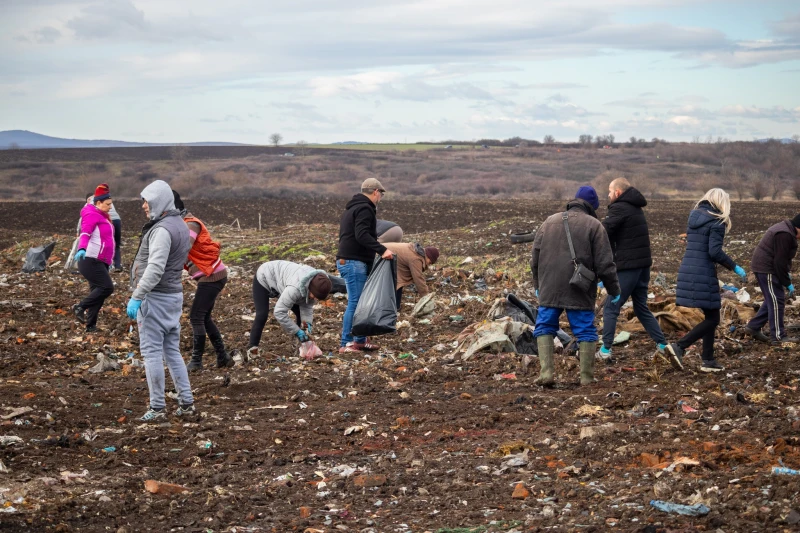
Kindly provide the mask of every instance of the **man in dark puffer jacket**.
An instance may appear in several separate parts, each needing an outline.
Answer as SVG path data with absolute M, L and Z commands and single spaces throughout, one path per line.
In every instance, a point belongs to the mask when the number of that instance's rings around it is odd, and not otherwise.
M 647 205 L 647 199 L 624 178 L 616 178 L 609 186 L 609 202 L 608 213 L 602 223 L 608 235 L 613 251 L 622 298 L 616 303 L 612 303 L 611 298 L 606 299 L 603 315 L 603 344 L 598 353 L 598 358 L 610 362 L 612 358 L 612 346 L 618 317 L 622 307 L 628 299 L 632 299 L 635 314 L 647 332 L 656 344 L 658 352 L 663 355 L 670 350 L 665 337 L 657 321 L 648 307 L 647 302 L 652 261 L 648 225 L 642 208 Z

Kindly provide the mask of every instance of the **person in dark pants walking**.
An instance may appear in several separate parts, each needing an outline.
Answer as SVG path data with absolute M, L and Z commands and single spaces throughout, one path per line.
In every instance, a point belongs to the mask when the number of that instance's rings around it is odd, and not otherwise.
M 189 317 L 193 334 L 193 345 L 191 358 L 187 365 L 187 371 L 202 370 L 202 361 L 207 336 L 216 352 L 218 368 L 232 367 L 234 363 L 225 348 L 223 338 L 212 317 L 212 313 L 218 296 L 225 286 L 228 278 L 228 271 L 220 256 L 220 244 L 212 240 L 210 234 L 202 221 L 191 215 L 187 210 L 178 192 L 173 190 L 174 206 L 180 213 L 188 227 L 191 245 L 185 268 L 197 286 Z
M 313 307 L 316 301 L 326 300 L 332 289 L 332 282 L 325 272 L 308 266 L 287 261 L 277 260 L 264 263 L 258 268 L 253 281 L 253 296 L 255 308 L 255 319 L 251 328 L 247 353 L 249 359 L 257 356 L 263 329 L 268 319 L 270 298 L 277 298 L 274 313 L 276 319 L 283 330 L 296 337 L 302 342 L 308 341 L 312 332 L 313 322 Z M 290 309 L 295 317 L 294 322 L 289 316 Z
M 676 356 L 669 360 L 677 370 L 683 370 L 683 357 L 685 350 L 697 341 L 702 339 L 702 364 L 700 370 L 704 372 L 720 372 L 725 368 L 717 362 L 714 356 L 715 331 L 720 321 L 721 298 L 716 268 L 717 263 L 734 272 L 744 280 L 747 273 L 731 259 L 723 250 L 723 242 L 726 232 L 731 229 L 730 210 L 730 199 L 728 193 L 718 187 L 708 191 L 691 212 L 688 221 L 686 250 L 680 266 L 677 280 L 676 303 L 681 306 L 702 309 L 705 319 L 696 326 L 677 342 L 670 345 Z
M 86 325 L 86 333 L 92 333 L 97 331 L 96 325 L 99 312 L 104 302 L 114 292 L 114 286 L 109 273 L 109 267 L 112 263 L 114 250 L 113 227 L 108 214 L 112 204 L 108 184 L 101 184 L 96 189 L 92 203 L 85 204 L 81 211 L 81 230 L 78 247 L 75 257 L 79 272 L 90 283 L 91 293 L 79 303 L 73 306 L 73 313 L 80 322 Z
M 800 235 L 800 213 L 791 220 L 785 220 L 769 228 L 758 244 L 753 255 L 751 266 L 764 296 L 764 302 L 757 313 L 748 323 L 745 328 L 745 333 L 762 342 L 770 342 L 776 345 L 789 342 L 798 342 L 798 338 L 788 338 L 784 327 L 785 291 L 791 296 L 795 292 L 791 279 L 791 271 L 792 261 L 797 252 Z M 768 322 L 770 338 L 763 334 L 761 330 Z
M 121 255 L 122 239 L 122 228 L 121 219 L 112 202 L 112 204 L 109 213 L 110 218 L 114 228 L 114 236 L 115 248 L 113 260 L 113 263 L 115 271 L 122 271 Z
M 612 303 L 611 298 L 606 299 L 603 314 L 603 342 L 598 354 L 598 358 L 609 362 L 613 360 L 612 348 L 618 317 L 625 302 L 631 297 L 635 315 L 657 346 L 657 351 L 664 357 L 674 357 L 660 326 L 647 305 L 652 259 L 648 225 L 642 208 L 647 205 L 647 199 L 624 178 L 617 178 L 610 183 L 608 196 L 609 200 L 608 213 L 602 223 L 608 235 L 614 255 L 621 292 L 621 296 L 618 302 Z

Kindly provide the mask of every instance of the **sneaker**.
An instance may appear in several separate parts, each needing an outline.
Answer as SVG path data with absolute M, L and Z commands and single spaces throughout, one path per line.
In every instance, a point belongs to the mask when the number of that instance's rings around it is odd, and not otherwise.
M 76 318 L 80 323 L 85 324 L 86 322 L 85 309 L 78 304 L 75 304 L 72 309 L 74 314 Z
M 757 341 L 765 343 L 769 343 L 770 339 L 760 330 L 756 330 L 748 327 L 743 328 L 744 333 L 752 338 Z
M 796 344 L 796 343 L 800 342 L 800 339 L 799 339 L 795 337 L 782 337 L 781 339 L 777 340 L 770 340 L 770 344 L 773 346 L 781 346 L 785 344 L 790 343 Z
M 606 346 L 601 346 L 599 350 L 595 354 L 596 359 L 604 362 L 607 364 L 613 364 L 614 360 L 611 350 L 604 347 Z
M 193 403 L 188 405 L 179 405 L 178 409 L 175 412 L 175 416 L 180 417 L 187 417 L 196 416 L 198 413 Z
M 716 360 L 712 360 L 708 361 L 703 360 L 700 370 L 702 372 L 709 373 L 720 372 L 724 370 L 724 367 L 717 362 Z
M 354 348 L 360 351 L 376 351 L 380 349 L 380 346 L 378 345 L 371 344 L 368 339 L 363 343 L 352 343 Z
M 87 334 L 91 334 L 99 332 L 98 328 L 95 326 L 88 326 L 85 331 Z
M 339 353 L 342 354 L 352 353 L 357 354 L 361 354 L 362 350 L 358 349 L 356 344 L 352 343 L 348 343 L 347 345 L 339 348 Z
M 682 359 L 684 354 L 684 350 L 676 343 L 671 343 L 665 347 L 665 351 L 668 359 L 670 363 L 675 369 L 681 371 L 685 369 L 682 363 Z
M 262 354 L 260 348 L 256 346 L 252 346 L 247 349 L 246 354 L 245 361 L 254 360 L 252 359 L 260 358 Z
M 139 420 L 143 422 L 157 422 L 166 421 L 167 419 L 166 409 L 164 408 L 157 409 L 149 408 L 148 410 Z

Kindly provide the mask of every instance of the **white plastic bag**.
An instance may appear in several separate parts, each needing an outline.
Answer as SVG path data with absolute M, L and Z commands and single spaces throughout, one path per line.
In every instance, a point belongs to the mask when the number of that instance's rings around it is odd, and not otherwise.
M 318 346 L 313 341 L 309 340 L 301 343 L 299 350 L 300 357 L 308 361 L 312 360 L 317 357 L 322 356 L 322 352 Z

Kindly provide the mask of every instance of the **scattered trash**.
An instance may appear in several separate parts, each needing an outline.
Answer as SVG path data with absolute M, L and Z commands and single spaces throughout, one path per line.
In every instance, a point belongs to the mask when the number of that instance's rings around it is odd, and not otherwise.
M 667 513 L 698 517 L 707 515 L 711 510 L 704 504 L 686 505 L 657 500 L 651 500 L 650 505 L 659 510 Z
M 21 270 L 25 273 L 45 272 L 47 265 L 47 261 L 55 247 L 56 243 L 53 242 L 45 246 L 32 247 L 27 252 L 24 264 Z
M 488 286 L 487 283 L 484 278 L 479 278 L 475 280 L 474 286 L 474 290 L 478 292 L 484 292 L 488 290 Z
M 121 365 L 115 360 L 102 353 L 98 353 L 96 356 L 98 363 L 88 371 L 91 373 L 101 373 L 106 371 L 119 370 Z
M 10 446 L 16 444 L 23 443 L 23 439 L 17 436 L 11 436 L 7 435 L 5 436 L 0 436 L 0 446 Z
M 467 257 L 459 264 L 463 265 L 470 264 L 474 262 L 474 261 L 472 257 Z
M 300 357 L 308 361 L 310 361 L 317 357 L 323 356 L 323 353 L 313 340 L 309 340 L 301 343 L 299 350 Z
M 751 298 L 751 297 L 747 290 L 743 288 L 737 294 L 736 292 L 736 297 L 738 301 L 742 303 L 746 303 L 750 302 Z
M 458 346 L 447 358 L 454 358 L 456 354 L 462 353 L 461 360 L 466 361 L 476 352 L 487 349 L 496 352 L 517 352 L 514 342 L 522 333 L 531 327 L 526 324 L 512 321 L 508 316 L 499 320 L 491 322 L 477 322 L 464 329 L 457 339 Z
M 448 317 L 451 322 L 460 322 L 464 320 L 464 317 L 461 315 L 452 315 Z
M 26 407 L 21 407 L 13 410 L 12 412 L 5 415 L 0 416 L 4 420 L 9 420 L 33 411 L 34 409 L 28 406 L 24 406 Z
M 412 317 L 419 318 L 426 317 L 434 313 L 436 304 L 435 301 L 435 293 L 429 293 L 418 301 L 411 313 Z
M 775 466 L 777 467 L 773 467 L 772 472 L 773 475 L 788 475 L 795 476 L 800 475 L 800 470 L 793 469 L 785 467 L 779 467 Z
M 188 488 L 175 484 L 158 482 L 158 481 L 150 479 L 145 481 L 145 489 L 148 493 L 163 495 L 173 495 L 190 492 Z
M 113 446 L 109 446 L 102 449 L 103 452 L 111 453 L 116 452 L 117 448 Z
M 613 341 L 613 345 L 618 345 L 623 344 L 629 341 L 631 337 L 631 333 L 627 331 L 622 331 L 614 337 Z

